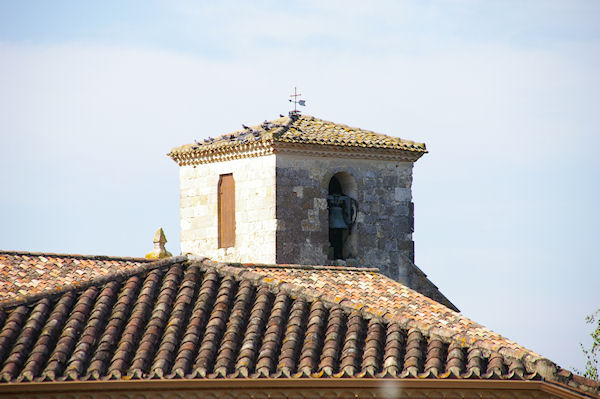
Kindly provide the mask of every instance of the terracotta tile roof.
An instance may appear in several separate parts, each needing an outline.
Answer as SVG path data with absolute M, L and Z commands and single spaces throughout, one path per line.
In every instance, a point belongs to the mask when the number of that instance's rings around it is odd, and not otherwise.
M 484 350 L 498 351 L 511 357 L 537 359 L 541 356 L 465 317 L 450 308 L 379 273 L 379 269 L 318 266 L 281 265 L 246 265 L 239 268 L 240 272 L 246 271 L 258 273 L 265 282 L 285 283 L 293 285 L 294 289 L 301 291 L 312 291 L 322 299 L 354 309 L 360 309 L 392 321 L 397 322 L 405 328 L 415 327 L 435 335 L 459 341 L 465 345 L 476 345 Z
M 482 328 L 413 291 L 400 289 L 400 284 L 365 269 L 352 271 L 326 267 L 287 269 L 256 266 L 250 269 L 183 257 L 176 257 L 146 265 L 135 273 L 119 274 L 0 309 L 0 381 L 9 382 L 134 379 L 301 377 L 312 378 L 460 378 L 528 380 L 544 378 L 572 384 L 573 378 L 559 374 L 555 365 L 544 358 L 514 357 L 501 350 L 482 349 L 477 343 L 460 340 L 435 328 L 423 329 L 421 323 L 397 322 L 392 314 L 397 312 L 408 317 L 397 303 L 405 301 L 416 317 L 439 317 L 438 324 L 446 319 L 455 328 Z M 336 293 L 349 298 L 331 301 L 332 294 L 324 291 L 344 289 L 338 281 L 342 275 L 348 277 L 347 288 Z M 364 298 L 373 297 L 363 306 L 356 306 L 360 301 L 353 295 L 362 289 Z M 390 312 L 379 314 L 384 305 L 375 306 L 378 299 L 392 308 Z M 383 284 L 374 283 L 375 278 L 386 280 Z
M 113 274 L 118 271 L 132 269 L 140 266 L 150 261 L 143 258 L 133 258 L 81 255 L 7 251 L 0 251 L 0 304 L 4 302 L 17 301 L 25 296 L 42 294 L 58 290 L 66 286 L 75 285 L 103 275 Z
M 231 149 L 247 144 L 264 142 L 269 144 L 274 142 L 325 145 L 332 146 L 399 150 L 420 153 L 427 153 L 425 144 L 399 138 L 358 128 L 326 121 L 307 115 L 297 115 L 299 116 L 282 117 L 278 119 L 255 126 L 198 142 L 174 148 L 169 154 L 174 160 L 180 159 L 183 154 L 191 153 L 200 154 Z

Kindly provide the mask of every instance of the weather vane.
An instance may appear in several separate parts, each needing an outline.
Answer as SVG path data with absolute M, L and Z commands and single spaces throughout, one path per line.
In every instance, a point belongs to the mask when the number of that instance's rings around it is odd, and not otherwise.
M 294 94 L 290 95 L 290 99 L 288 101 L 294 104 L 294 110 L 289 112 L 292 115 L 297 115 L 300 113 L 297 109 L 297 105 L 304 106 L 306 105 L 305 100 L 299 99 L 302 93 L 298 93 L 296 87 L 294 87 Z

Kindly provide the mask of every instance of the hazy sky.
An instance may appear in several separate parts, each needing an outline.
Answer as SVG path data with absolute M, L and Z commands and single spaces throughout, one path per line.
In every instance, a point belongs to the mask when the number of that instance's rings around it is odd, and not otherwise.
M 324 1 L 288 2 L 102 1 L 0 1 L 0 245 L 1 249 L 135 256 L 151 251 L 154 231 L 163 226 L 171 252 L 179 254 L 178 167 L 165 155 L 172 147 L 272 119 L 289 110 L 288 95 L 297 85 L 307 101 L 306 114 L 426 143 L 430 152 L 415 164 L 414 181 L 416 262 L 463 314 L 566 367 L 584 368 L 584 359 L 578 343 L 591 344 L 584 317 L 600 307 L 600 265 L 598 257 L 600 218 L 600 162 L 596 153 L 600 143 L 600 1 Z

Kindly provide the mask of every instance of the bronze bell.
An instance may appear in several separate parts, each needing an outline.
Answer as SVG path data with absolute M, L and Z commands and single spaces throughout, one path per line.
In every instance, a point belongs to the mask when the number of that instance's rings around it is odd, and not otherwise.
M 347 229 L 350 227 L 346 223 L 344 219 L 344 215 L 342 205 L 330 205 L 329 210 L 329 229 Z

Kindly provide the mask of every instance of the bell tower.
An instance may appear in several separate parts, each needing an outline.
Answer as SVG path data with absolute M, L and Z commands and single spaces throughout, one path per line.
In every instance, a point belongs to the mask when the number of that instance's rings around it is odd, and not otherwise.
M 181 250 L 183 254 L 201 255 L 220 261 L 242 263 L 329 265 L 356 267 L 377 267 L 383 273 L 431 296 L 439 291 L 414 264 L 412 181 L 412 165 L 427 151 L 424 144 L 327 121 L 293 111 L 287 116 L 213 138 L 175 148 L 168 154 L 180 167 Z

